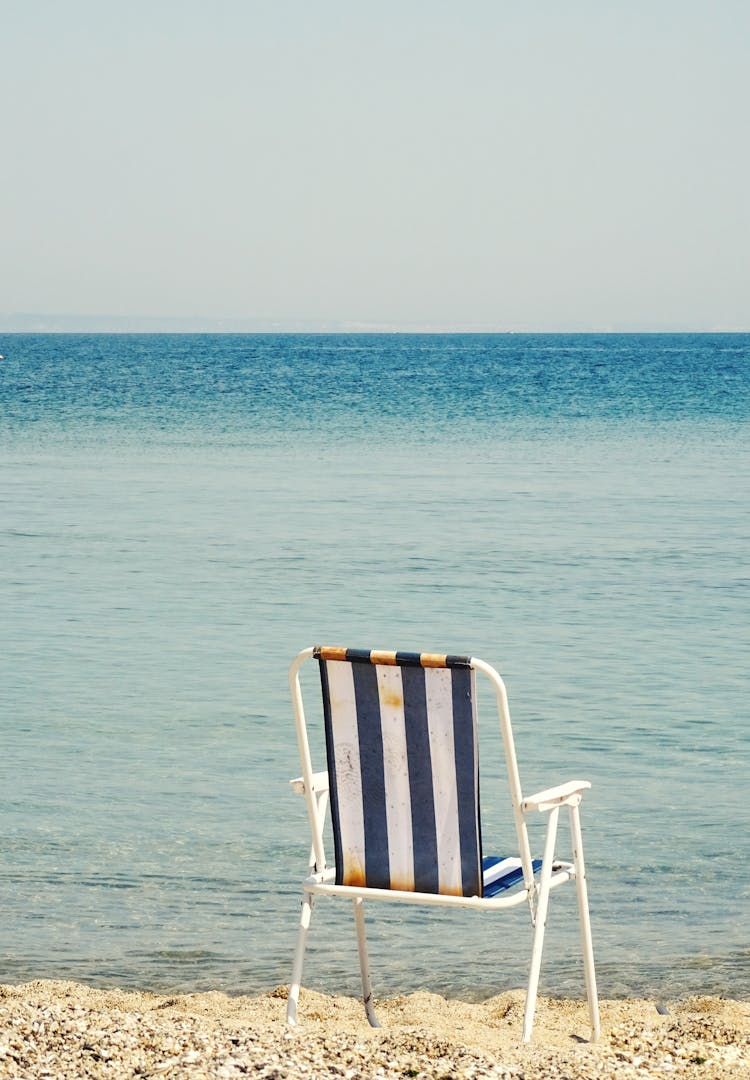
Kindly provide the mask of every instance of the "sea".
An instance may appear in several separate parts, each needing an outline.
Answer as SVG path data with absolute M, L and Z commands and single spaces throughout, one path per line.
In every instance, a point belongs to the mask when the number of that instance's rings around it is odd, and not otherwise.
M 288 982 L 309 843 L 304 804 L 288 784 L 300 772 L 287 684 L 287 667 L 299 650 L 314 644 L 468 653 L 494 664 L 507 682 L 523 788 L 528 793 L 574 777 L 592 781 L 581 814 L 598 979 L 604 996 L 750 995 L 749 623 L 750 603 L 750 335 L 734 334 L 388 334 L 148 335 L 4 334 L 0 342 L 0 983 L 50 978 L 169 992 L 206 990 L 255 995 Z M 526 907 L 498 915 L 370 904 L 368 922 L 375 994 L 382 997 L 423 989 L 476 1000 L 525 983 L 531 932 Z M 322 899 L 315 908 L 304 985 L 336 993 L 358 993 L 359 977 L 350 904 Z M 569 997 L 584 993 L 573 888 L 552 895 L 542 976 L 542 992 Z M 482 699 L 479 710 L 485 851 L 512 853 L 513 835 L 493 702 Z M 315 671 L 304 685 L 317 763 L 323 768 Z M 531 843 L 543 844 L 535 816 Z

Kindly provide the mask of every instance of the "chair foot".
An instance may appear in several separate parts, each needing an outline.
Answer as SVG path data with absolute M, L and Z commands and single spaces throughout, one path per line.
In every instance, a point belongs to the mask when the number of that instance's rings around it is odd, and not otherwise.
M 372 1001 L 372 995 L 366 999 L 363 999 L 364 1007 L 368 1021 L 371 1027 L 380 1029 L 381 1025 L 376 1015 Z

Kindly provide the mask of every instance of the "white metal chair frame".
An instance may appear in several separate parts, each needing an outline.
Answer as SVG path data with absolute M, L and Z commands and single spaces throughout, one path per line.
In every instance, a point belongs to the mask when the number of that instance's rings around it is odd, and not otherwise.
M 470 658 L 469 666 L 487 677 L 495 690 L 524 885 L 508 895 L 491 897 L 459 896 L 335 884 L 335 868 L 327 866 L 324 848 L 323 832 L 329 797 L 328 773 L 313 771 L 298 669 L 314 655 L 312 646 L 301 651 L 290 666 L 289 679 L 303 776 L 290 781 L 294 790 L 305 796 L 312 837 L 308 876 L 304 879 L 300 921 L 291 981 L 288 994 L 287 1023 L 295 1026 L 306 942 L 315 898 L 321 895 L 348 897 L 353 901 L 365 1010 L 370 1025 L 379 1027 L 373 1004 L 363 905 L 363 899 L 456 907 L 485 911 L 503 910 L 528 902 L 533 930 L 532 951 L 523 1025 L 522 1042 L 530 1041 L 536 1004 L 549 896 L 551 890 L 573 879 L 576 886 L 585 982 L 593 1041 L 600 1037 L 600 1023 L 579 812 L 579 805 L 590 782 L 576 780 L 524 797 L 521 790 L 505 684 L 496 669 L 478 658 Z M 535 811 L 549 814 L 542 863 L 538 884 L 535 879 L 525 817 Z M 568 806 L 573 862 L 562 862 L 554 856 L 561 807 Z

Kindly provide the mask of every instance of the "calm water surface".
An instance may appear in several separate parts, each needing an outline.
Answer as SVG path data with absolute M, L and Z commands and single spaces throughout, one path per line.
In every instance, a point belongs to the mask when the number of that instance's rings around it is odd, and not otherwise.
M 508 682 L 524 788 L 529 791 L 578 775 L 594 783 L 582 809 L 598 970 L 604 994 L 750 993 L 748 826 L 748 420 L 750 416 L 750 336 L 143 336 L 7 335 L 0 343 L 0 725 L 0 872 L 2 981 L 57 977 L 166 990 L 263 991 L 288 978 L 307 841 L 304 807 L 286 784 L 298 771 L 285 668 L 299 649 L 315 642 L 469 652 L 495 663 Z M 523 912 L 493 919 L 370 908 L 374 980 L 379 994 L 425 987 L 458 996 L 497 992 L 524 981 L 528 930 Z M 321 988 L 357 992 L 358 970 L 348 904 L 317 907 L 306 981 Z M 547 990 L 576 994 L 581 986 L 574 898 L 557 893 L 551 913 L 544 979 Z M 486 709 L 482 785 L 489 845 L 501 851 L 510 837 L 492 712 Z

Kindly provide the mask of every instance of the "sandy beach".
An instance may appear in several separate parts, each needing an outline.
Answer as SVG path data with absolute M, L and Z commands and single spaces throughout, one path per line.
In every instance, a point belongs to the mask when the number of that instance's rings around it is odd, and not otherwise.
M 20 986 L 0 986 L 0 1078 L 232 1077 L 252 1076 L 269 1078 L 352 1077 L 434 1078 L 507 1077 L 516 1080 L 548 1080 L 552 1078 L 660 1077 L 687 1076 L 726 1080 L 750 1076 L 750 1003 L 705 997 L 676 1002 L 620 1000 L 602 1002 L 603 1038 L 596 1044 L 589 1043 L 585 1004 L 573 1000 L 540 1000 L 532 1045 L 520 1045 L 523 992 L 511 991 L 475 1005 L 422 992 L 377 1002 L 382 1029 L 369 1028 L 358 1000 L 302 991 L 299 1026 L 291 1031 L 284 1026 L 285 987 L 260 997 L 230 997 L 216 992 L 169 997 L 148 993 L 93 989 L 70 982 L 35 981 Z

